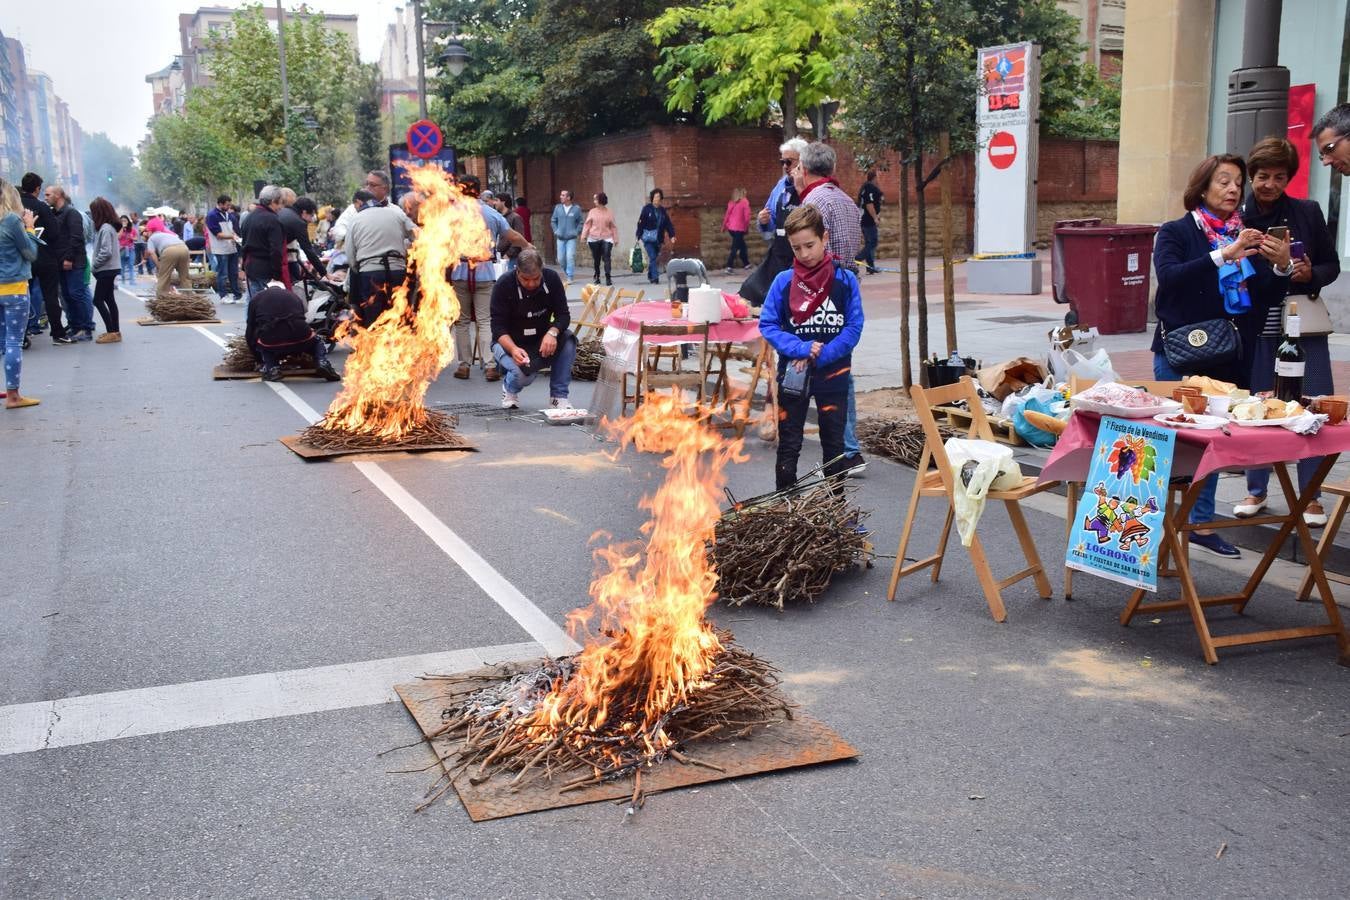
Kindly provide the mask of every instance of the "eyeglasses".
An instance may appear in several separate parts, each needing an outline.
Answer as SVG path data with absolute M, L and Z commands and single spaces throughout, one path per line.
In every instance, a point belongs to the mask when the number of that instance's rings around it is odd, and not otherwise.
M 1323 159 L 1331 156 L 1337 144 L 1346 138 L 1339 136 L 1318 149 L 1319 158 Z
M 797 161 L 788 159 L 780 159 L 780 164 L 784 166 L 795 166 L 797 163 Z

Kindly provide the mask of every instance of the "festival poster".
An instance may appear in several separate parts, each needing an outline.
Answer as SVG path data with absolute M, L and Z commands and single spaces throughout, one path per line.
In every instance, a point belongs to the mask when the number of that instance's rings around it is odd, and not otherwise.
M 1175 430 L 1146 421 L 1103 417 L 1101 422 L 1086 483 L 1077 511 L 1065 562 L 1068 567 L 1135 587 L 1157 592 L 1157 553 L 1164 539 L 1164 514 L 1176 440 Z

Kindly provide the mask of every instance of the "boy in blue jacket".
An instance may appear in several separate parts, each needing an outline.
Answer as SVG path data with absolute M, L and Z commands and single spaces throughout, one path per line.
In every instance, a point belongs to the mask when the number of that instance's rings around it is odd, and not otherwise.
M 795 259 L 792 267 L 776 275 L 764 302 L 759 323 L 761 334 L 778 352 L 779 439 L 775 473 L 777 490 L 794 485 L 803 437 L 803 429 L 811 398 L 815 400 L 826 475 L 834 475 L 847 470 L 842 439 L 846 421 L 851 353 L 861 337 L 864 319 L 858 280 L 828 252 L 827 232 L 817 208 L 809 205 L 797 208 L 788 216 L 784 228 Z M 806 383 L 794 391 L 794 382 L 804 374 Z

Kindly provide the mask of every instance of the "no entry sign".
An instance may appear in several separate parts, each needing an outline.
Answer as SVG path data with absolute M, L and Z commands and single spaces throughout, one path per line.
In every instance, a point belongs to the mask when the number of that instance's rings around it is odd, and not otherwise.
M 428 159 L 437 155 L 443 145 L 443 135 L 438 126 L 433 122 L 424 119 L 413 123 L 408 129 L 406 136 L 408 149 L 411 154 L 422 159 Z
M 1017 154 L 1017 147 L 1015 137 L 1009 131 L 998 131 L 990 139 L 987 150 L 990 163 L 997 169 L 1003 170 L 1009 168 L 1015 162 Z

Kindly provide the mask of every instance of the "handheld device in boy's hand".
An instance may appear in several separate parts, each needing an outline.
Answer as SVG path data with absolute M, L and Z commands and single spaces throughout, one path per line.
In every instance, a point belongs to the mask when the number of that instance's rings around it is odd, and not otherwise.
M 794 398 L 805 396 L 809 391 L 811 366 L 809 364 L 799 368 L 794 361 L 787 364 L 781 386 L 782 393 L 787 397 Z

